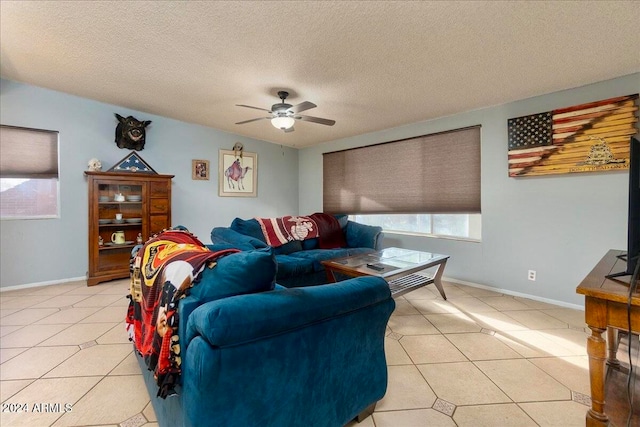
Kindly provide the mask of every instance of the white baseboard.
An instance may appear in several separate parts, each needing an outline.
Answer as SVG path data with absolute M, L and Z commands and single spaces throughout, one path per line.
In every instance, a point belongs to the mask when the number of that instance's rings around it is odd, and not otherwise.
M 4 287 L 0 287 L 0 292 L 15 290 L 25 289 L 29 288 L 47 286 L 56 285 L 70 282 L 81 281 L 86 281 L 86 276 L 81 276 L 81 277 L 61 279 L 58 280 L 39 282 L 27 284 L 10 286 Z
M 457 279 L 444 277 L 443 276 L 442 280 L 454 283 L 456 283 L 472 287 L 488 290 L 513 296 L 521 297 L 546 303 L 583 311 L 585 310 L 584 305 L 573 304 L 562 301 L 550 299 L 528 294 L 517 292 L 510 290 L 497 288 Z

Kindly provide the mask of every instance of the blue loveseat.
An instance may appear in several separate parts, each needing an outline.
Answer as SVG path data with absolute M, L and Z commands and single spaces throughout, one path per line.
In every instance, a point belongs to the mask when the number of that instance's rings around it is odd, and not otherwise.
M 300 241 L 293 241 L 277 248 L 273 248 L 278 266 L 276 282 L 286 287 L 298 287 L 315 285 L 327 283 L 327 277 L 321 262 L 330 259 L 378 251 L 382 249 L 383 235 L 381 227 L 365 225 L 349 220 L 346 215 L 338 215 L 337 217 L 344 243 L 342 247 L 327 249 L 321 249 L 318 238 Z M 254 219 L 245 220 L 240 218 L 235 218 L 230 227 L 217 227 L 212 230 L 211 239 L 214 244 L 224 244 L 244 251 L 269 247 L 265 239 L 259 223 Z
M 160 426 L 193 426 L 284 427 L 291 426 L 340 427 L 359 415 L 370 413 L 378 400 L 384 396 L 387 384 L 387 370 L 384 349 L 385 326 L 395 305 L 386 282 L 378 277 L 363 277 L 326 285 L 290 289 L 275 284 L 276 263 L 272 248 L 230 254 L 220 259 L 215 267 L 205 269 L 186 297 L 179 301 L 182 372 L 176 395 L 163 399 L 155 397 L 158 389 L 152 374 L 138 358 Z

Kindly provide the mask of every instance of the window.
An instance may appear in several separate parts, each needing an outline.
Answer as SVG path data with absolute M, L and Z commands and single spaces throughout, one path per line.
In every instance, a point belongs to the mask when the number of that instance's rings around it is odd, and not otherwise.
M 0 219 L 54 218 L 58 216 L 58 190 L 59 186 L 58 165 L 58 132 L 1 125 L 0 130 Z
M 349 215 L 350 220 L 365 224 L 379 226 L 388 232 L 395 232 L 413 234 L 423 234 L 477 240 L 481 239 L 481 214 L 385 214 L 363 215 Z
M 388 231 L 458 237 L 480 240 L 481 234 L 480 159 L 480 126 L 475 126 L 456 130 L 323 154 L 323 211 L 330 213 L 346 213 L 359 222 L 379 226 Z

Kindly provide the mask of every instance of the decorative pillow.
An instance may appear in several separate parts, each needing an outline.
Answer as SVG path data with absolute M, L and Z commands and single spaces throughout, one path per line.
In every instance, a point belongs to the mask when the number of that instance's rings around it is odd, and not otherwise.
M 340 225 L 341 229 L 343 229 L 344 230 L 347 225 L 348 221 L 348 215 L 342 214 L 338 214 L 340 215 L 334 215 Z
M 245 235 L 253 237 L 267 243 L 259 223 L 254 219 L 244 220 L 240 218 L 235 218 L 232 223 L 230 227 L 233 230 Z
M 199 281 L 193 284 L 189 294 L 203 302 L 210 301 L 236 295 L 254 293 L 273 290 L 275 285 L 275 279 L 277 268 L 275 257 L 271 248 L 265 248 L 251 251 L 239 252 L 220 258 L 215 267 L 210 269 L 206 267 L 202 273 Z

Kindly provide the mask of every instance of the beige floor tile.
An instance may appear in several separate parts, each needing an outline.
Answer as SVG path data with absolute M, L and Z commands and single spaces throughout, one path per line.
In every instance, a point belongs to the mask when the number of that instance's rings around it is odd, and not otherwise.
M 35 305 L 31 308 L 57 308 L 71 306 L 78 303 L 83 300 L 87 298 L 87 296 L 79 295 L 69 295 L 65 294 L 65 295 L 54 296 L 45 301 Z
M 419 365 L 418 368 L 436 394 L 439 398 L 456 405 L 466 405 L 500 403 L 511 402 L 511 399 L 506 395 L 471 362 L 462 362 L 458 363 L 442 363 L 423 365 Z
M 20 309 L 0 309 L 0 318 L 3 318 L 10 315 L 20 311 Z
M 436 396 L 433 392 L 416 367 L 412 365 L 404 366 L 392 366 L 388 367 L 388 385 L 386 395 L 378 403 L 376 407 L 376 411 L 398 410 L 405 409 L 426 409 L 431 407 L 436 400 Z
M 2 310 L 9 309 L 20 309 L 29 308 L 52 298 L 51 296 L 45 295 L 37 295 L 35 296 L 30 296 L 15 298 L 2 298 L 0 301 L 0 307 Z
M 126 307 L 128 307 L 130 303 L 130 300 L 125 296 L 128 295 L 128 291 L 127 294 L 123 294 L 118 297 L 114 302 L 109 305 L 112 307 L 121 307 L 125 309 L 126 311 Z
M 84 319 L 83 323 L 99 323 L 104 322 L 111 323 L 122 322 L 126 316 L 127 310 L 120 307 L 109 306 L 101 309 L 94 314 Z
M 548 330 L 542 330 L 536 331 L 553 342 L 557 343 L 557 345 L 567 349 L 570 355 L 574 355 L 578 356 L 587 355 L 586 346 L 589 335 L 582 330 L 566 329 L 552 329 Z
M 387 364 L 388 366 L 395 365 L 405 365 L 413 363 L 410 358 L 402 346 L 397 340 L 389 338 L 385 338 L 385 353 Z
M 432 300 L 424 299 L 409 300 L 412 306 L 416 308 L 421 314 L 439 314 L 456 313 L 460 313 L 460 310 L 449 302 L 441 299 L 430 299 Z
M 3 337 L 0 343 L 0 347 L 4 348 L 27 347 L 32 347 L 39 344 L 69 327 L 69 325 L 28 325 Z
M 373 416 L 375 423 L 375 427 L 456 427 L 456 425 L 450 417 L 439 412 L 433 409 L 419 409 L 415 410 L 407 410 L 388 412 L 375 412 Z
M 98 287 L 102 289 L 98 294 L 108 294 L 125 296 L 129 294 L 130 288 L 130 283 L 129 279 L 125 279 L 127 280 L 107 284 L 102 284 Z
M 559 320 L 569 324 L 571 328 L 572 327 L 577 327 L 582 328 L 586 327 L 585 318 L 585 312 L 580 310 L 573 309 L 567 308 L 556 308 L 554 309 L 549 309 L 539 310 L 542 312 Z
M 139 365 L 137 357 L 134 352 L 132 344 L 126 344 L 131 352 L 117 365 L 108 375 L 135 375 L 141 373 L 140 365 Z
M 457 298 L 470 297 L 471 295 L 467 293 L 462 289 L 454 285 L 448 285 L 447 282 L 443 282 L 443 287 L 448 300 L 452 300 Z M 435 286 L 432 287 L 430 286 L 426 288 L 437 296 L 437 298 L 441 298 L 440 294 Z
M 506 359 L 523 358 L 520 354 L 516 352 L 498 339 L 491 335 L 480 333 L 465 333 L 461 334 L 449 334 L 445 335 L 447 339 L 455 345 L 468 359 L 473 361 L 478 360 L 487 360 Z
M 41 319 L 45 318 L 55 313 L 59 312 L 59 308 L 45 308 L 41 309 L 33 308 L 21 310 L 11 315 L 2 318 L 1 324 L 4 326 L 9 325 L 29 325 L 36 322 Z
M 31 379 L 27 380 L 18 380 L 0 381 L 0 401 L 3 402 L 8 399 L 33 382 L 34 380 Z
M 40 344 L 42 346 L 73 345 L 79 345 L 89 341 L 95 340 L 114 326 L 114 324 L 106 323 L 96 323 L 90 324 L 80 323 L 69 326 L 58 334 L 53 336 Z M 38 325 L 41 327 L 45 327 L 49 325 Z
M 436 298 L 433 292 L 430 291 L 430 287 L 436 286 L 432 284 L 412 291 L 404 295 L 405 300 L 424 300 L 422 299 L 431 300 Z
M 0 380 L 28 379 L 40 377 L 65 360 L 72 356 L 75 352 L 79 351 L 79 347 L 75 346 L 60 346 L 58 347 L 34 347 L 7 361 L 0 366 Z
M 156 422 L 157 418 L 152 404 L 149 402 L 145 408 L 142 413 L 149 422 Z
M 17 326 L 0 326 L 0 337 L 3 337 L 12 333 L 24 327 L 20 325 L 15 325 Z
M 97 345 L 83 349 L 78 352 L 46 374 L 44 378 L 106 375 L 123 361 L 132 350 L 132 346 L 125 344 L 113 344 L 111 345 Z
M 105 289 L 98 286 L 88 286 L 84 285 L 86 286 L 79 286 L 67 292 L 66 295 L 80 295 L 89 296 L 99 294 Z
M 494 427 L 498 426 L 503 427 L 533 427 L 537 425 L 526 413 L 515 404 L 497 404 L 493 405 L 465 406 L 456 408 L 453 418 L 459 427 Z
M 415 315 L 420 314 L 410 303 L 410 302 L 402 298 L 400 298 L 395 301 L 396 305 L 392 315 L 393 316 Z
M 520 323 L 532 330 L 549 329 L 568 328 L 568 324 L 537 310 L 515 310 L 504 312 L 507 316 L 511 317 Z
M 124 344 L 126 343 L 131 345 L 131 342 L 129 341 L 128 336 L 124 323 L 121 323 L 114 326 L 108 331 L 96 340 L 98 344 Z
M 414 364 L 431 363 L 441 363 L 450 362 L 467 361 L 466 357 L 442 335 L 421 335 L 417 336 L 405 336 L 400 339 L 400 343 L 412 360 Z
M 528 360 L 514 359 L 512 360 L 488 361 L 482 361 L 474 362 L 479 369 L 481 370 L 512 399 L 516 402 L 549 401 L 554 400 L 571 400 L 571 393 L 569 389 L 547 374 Z
M 480 300 L 493 307 L 498 310 L 506 311 L 511 310 L 529 310 L 533 308 L 516 299 L 510 296 L 503 296 L 479 297 Z
M 14 357 L 20 354 L 29 349 L 28 347 L 23 347 L 25 348 L 14 348 L 0 349 L 0 364 L 4 363 Z
M 462 313 L 457 313 L 453 314 L 429 314 L 424 316 L 442 333 L 452 333 L 475 332 L 479 332 L 482 328 L 468 316 Z
M 476 287 L 468 286 L 459 284 L 458 287 L 462 290 L 469 295 L 482 299 L 484 297 L 498 297 L 504 295 L 497 290 L 493 290 Z
M 491 312 L 475 313 L 473 317 L 475 321 L 485 328 L 497 331 L 529 330 L 530 329 L 514 319 L 508 316 L 503 312 L 495 311 L 497 312 Z
M 590 396 L 589 367 L 588 357 L 584 356 L 573 356 L 571 357 L 562 357 L 540 358 L 530 359 L 531 362 L 571 390 Z
M 474 297 L 466 297 L 460 298 L 450 299 L 451 304 L 459 309 L 463 312 L 473 313 L 473 314 L 485 312 L 496 312 L 496 309 L 487 304 L 483 302 L 479 299 Z
M 64 414 L 53 426 L 70 426 L 104 424 L 118 424 L 143 411 L 150 400 L 143 380 L 141 375 L 134 375 L 130 376 L 124 376 L 106 377 L 102 380 L 74 405 L 73 411 Z
M 74 304 L 74 307 L 104 307 L 108 306 L 112 304 L 118 300 L 122 299 L 126 300 L 125 296 L 117 295 L 106 295 L 98 294 L 87 297 L 79 302 Z
M 437 334 L 440 332 L 422 315 L 418 314 L 414 315 L 394 316 L 390 318 L 388 325 L 393 332 L 405 335 Z
M 79 308 L 72 307 L 57 311 L 56 312 L 46 317 L 39 320 L 34 323 L 41 324 L 71 324 L 76 323 L 96 312 L 100 308 Z
M 523 403 L 519 406 L 528 414 L 541 426 L 583 427 L 585 424 L 585 417 L 588 407 L 572 401 L 564 402 L 541 402 Z
M 539 310 L 550 309 L 556 309 L 559 307 L 558 306 L 544 302 L 516 296 L 514 298 L 535 309 L 541 309 Z
M 49 426 L 66 412 L 75 411 L 74 404 L 97 383 L 101 377 L 79 377 L 75 378 L 40 379 L 27 386 L 8 401 L 18 403 L 28 402 L 30 407 L 28 413 L 2 413 L 2 425 L 21 426 Z M 48 405 L 50 412 L 44 410 L 45 406 L 38 407 L 39 404 Z M 38 412 L 38 408 L 42 408 L 42 412 Z
M 53 295 L 51 296 L 61 295 L 73 289 L 74 289 L 84 285 L 79 282 L 72 282 L 68 283 L 47 286 L 30 288 L 24 289 L 24 295 L 32 294 L 33 295 Z
M 557 341 L 552 340 L 549 336 L 544 334 L 539 331 L 526 330 L 522 331 L 506 331 L 495 335 L 500 339 L 519 353 L 526 357 L 570 356 L 576 355 L 574 352 L 563 346 L 559 345 Z M 503 336 L 509 338 L 509 340 L 502 339 Z M 517 345 L 511 345 L 515 342 Z

